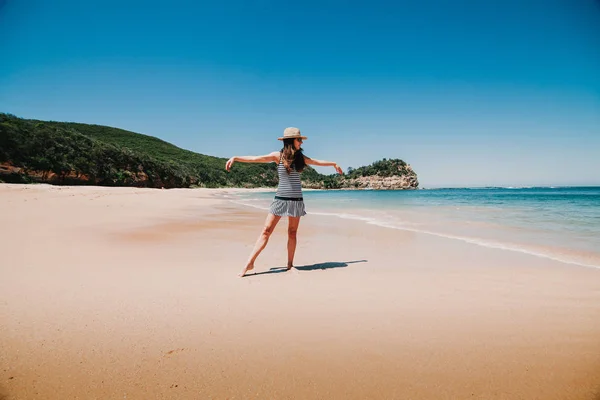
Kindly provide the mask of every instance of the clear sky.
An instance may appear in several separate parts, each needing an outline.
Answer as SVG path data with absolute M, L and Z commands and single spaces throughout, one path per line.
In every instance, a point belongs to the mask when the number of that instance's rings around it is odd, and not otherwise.
M 413 166 L 423 187 L 446 186 L 600 184 L 600 0 L 523 0 L 269 1 L 137 1 L 130 0 L 84 1 L 0 0 L 0 111 L 26 118 L 103 124 L 148 134 L 200 153 L 224 157 L 261 154 L 280 149 L 277 138 L 287 126 L 298 126 L 309 138 L 303 146 L 308 157 L 337 161 L 343 168 L 363 166 L 381 158 L 401 158 Z M 319 168 L 320 172 L 333 173 L 333 168 Z

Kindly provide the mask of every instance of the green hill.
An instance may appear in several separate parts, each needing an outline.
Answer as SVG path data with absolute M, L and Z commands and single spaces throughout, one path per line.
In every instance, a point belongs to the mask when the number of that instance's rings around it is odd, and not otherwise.
M 56 184 L 85 184 L 111 186 L 166 187 L 276 187 L 277 175 L 275 163 L 256 164 L 238 163 L 229 173 L 224 170 L 226 159 L 201 154 L 179 148 L 158 138 L 111 127 L 79 123 L 31 120 L 19 118 L 9 114 L 0 113 L 0 180 L 13 183 L 46 182 Z M 344 187 L 343 180 L 333 175 L 320 174 L 308 166 L 302 174 L 303 186 L 318 188 L 333 188 Z M 378 173 L 373 169 L 368 172 Z

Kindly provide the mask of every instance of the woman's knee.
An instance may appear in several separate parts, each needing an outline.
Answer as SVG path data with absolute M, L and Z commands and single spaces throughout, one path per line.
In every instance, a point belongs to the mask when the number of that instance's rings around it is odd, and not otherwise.
M 291 238 L 296 238 L 297 234 L 297 229 L 293 228 L 289 228 L 291 229 L 288 229 L 288 237 Z
M 262 231 L 261 234 L 261 236 L 268 239 L 271 235 L 273 232 L 273 228 L 268 226 L 265 226 Z

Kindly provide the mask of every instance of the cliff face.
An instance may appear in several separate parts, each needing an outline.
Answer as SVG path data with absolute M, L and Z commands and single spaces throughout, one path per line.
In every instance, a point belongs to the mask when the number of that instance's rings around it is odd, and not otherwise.
M 410 174 L 412 175 L 394 176 L 385 177 L 376 175 L 362 177 L 351 179 L 342 179 L 341 184 L 342 188 L 347 189 L 358 189 L 389 190 L 406 190 L 417 189 L 419 184 L 416 174 Z
M 101 179 L 73 170 L 56 174 L 50 170 L 38 170 L 15 166 L 9 162 L 1 162 L 0 167 L 0 181 L 11 183 L 48 183 L 58 185 L 93 185 L 116 186 L 151 187 L 163 187 L 167 188 L 178 187 L 174 182 L 166 181 L 156 178 L 151 182 L 150 177 L 143 171 L 132 172 L 123 170 L 121 180 Z M 322 181 L 318 182 L 303 182 L 303 187 L 315 189 L 373 190 L 408 190 L 417 189 L 419 185 L 416 173 L 412 172 L 399 176 L 384 176 L 374 175 L 351 178 L 344 176 L 338 177 L 333 180 L 333 184 Z M 250 185 L 241 185 L 241 187 L 254 187 Z
M 66 184 L 70 183 L 77 184 L 90 184 L 90 176 L 75 171 L 71 171 L 59 174 L 49 170 L 44 171 L 28 169 L 23 167 L 18 167 L 9 162 L 0 163 L 0 179 L 6 182 L 13 183 L 20 183 L 31 182 L 57 184 Z
M 51 170 L 39 170 L 16 166 L 9 162 L 2 162 L 0 165 L 0 180 L 9 183 L 47 183 L 55 185 L 91 185 L 114 186 L 149 187 L 158 187 L 173 188 L 178 187 L 175 182 L 161 180 L 160 178 L 155 178 L 153 182 L 148 175 L 143 171 L 132 172 L 123 170 L 119 180 L 107 178 L 100 179 L 81 172 L 73 170 L 57 173 Z

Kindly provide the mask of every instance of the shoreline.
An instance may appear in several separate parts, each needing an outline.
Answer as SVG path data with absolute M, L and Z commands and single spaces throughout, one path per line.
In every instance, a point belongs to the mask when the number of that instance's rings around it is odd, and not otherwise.
M 0 196 L 11 211 L 0 216 L 0 244 L 6 257 L 1 265 L 0 300 L 7 319 L 0 326 L 0 394 L 7 400 L 23 398 L 223 398 L 376 398 L 595 399 L 600 393 L 600 271 L 406 231 L 395 230 L 333 217 L 310 215 L 301 220 L 295 269 L 284 273 L 287 222 L 281 221 L 257 262 L 255 273 L 242 278 L 236 278 L 260 231 L 266 215 L 220 197 L 229 189 L 163 190 L 127 188 L 63 187 L 37 188 L 0 185 Z
M 589 262 L 592 256 L 599 257 L 595 254 L 564 255 L 560 251 L 556 254 L 548 253 L 548 250 L 541 246 L 526 246 L 519 243 L 504 243 L 500 241 L 462 235 L 458 235 L 446 232 L 440 232 L 407 226 L 397 225 L 361 214 L 354 214 L 346 212 L 320 211 L 310 211 L 311 215 L 334 217 L 341 220 L 348 220 L 359 221 L 365 224 L 370 224 L 389 229 L 413 232 L 451 240 L 492 249 L 497 249 L 542 258 L 548 260 L 585 268 L 600 269 L 600 264 L 593 264 Z M 244 203 L 243 199 L 233 200 L 241 206 L 268 212 L 268 207 L 252 204 Z M 253 192 L 232 192 L 233 194 L 248 193 Z M 266 193 L 258 191 L 256 193 Z

